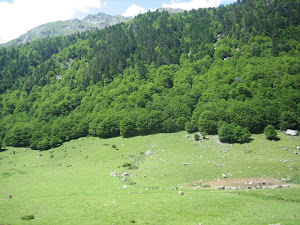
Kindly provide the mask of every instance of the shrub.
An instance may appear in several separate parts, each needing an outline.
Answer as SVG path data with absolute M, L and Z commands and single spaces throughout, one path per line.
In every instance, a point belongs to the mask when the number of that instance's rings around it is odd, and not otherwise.
M 131 163 L 125 163 L 121 166 L 124 167 L 130 167 L 131 165 Z
M 235 124 L 222 123 L 222 124 L 218 130 L 218 132 L 219 138 L 221 142 L 230 143 L 237 143 L 235 142 L 243 143 L 248 142 L 251 135 L 250 131 L 246 128 L 241 128 L 240 126 L 236 126 Z
M 194 137 L 196 141 L 199 141 L 200 140 L 200 136 L 197 134 L 195 134 Z
M 20 218 L 23 220 L 30 220 L 36 218 L 32 215 L 25 215 Z
M 272 125 L 267 125 L 269 126 L 266 126 L 264 130 L 264 134 L 266 138 L 267 139 L 271 140 L 275 140 L 278 139 L 277 133 L 275 129 Z
M 131 170 L 135 170 L 139 169 L 139 167 L 135 165 L 131 166 L 130 166 L 127 168 Z
M 236 142 L 236 140 L 234 132 L 234 128 L 235 128 L 233 124 L 225 124 L 224 122 L 223 126 L 222 124 L 218 131 L 219 140 L 222 142 L 228 143 L 232 143 Z
M 205 138 L 206 140 L 206 136 L 207 134 L 204 130 L 201 134 L 204 140 Z
M 250 131 L 246 128 L 243 128 L 243 130 L 240 126 L 236 126 L 234 129 L 234 131 L 235 141 L 238 142 L 243 143 L 248 142 L 251 135 Z

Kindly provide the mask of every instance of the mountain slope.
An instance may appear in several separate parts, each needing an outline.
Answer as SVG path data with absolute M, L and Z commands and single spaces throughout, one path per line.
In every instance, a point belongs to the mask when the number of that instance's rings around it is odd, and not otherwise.
M 100 29 L 119 23 L 128 21 L 132 19 L 131 17 L 115 16 L 107 15 L 103 13 L 99 13 L 96 15 L 89 15 L 81 20 L 75 19 L 64 21 L 60 21 L 44 24 L 30 30 L 26 34 L 22 35 L 18 38 L 11 41 L 2 45 L 8 47 L 26 43 L 39 38 L 53 37 L 58 36 L 74 34 L 74 33 L 93 30 L 97 28 Z
M 278 129 L 298 129 L 300 114 L 300 56 L 299 41 L 300 34 L 299 1 L 289 0 L 284 1 L 246 0 L 235 4 L 211 9 L 202 9 L 174 14 L 166 12 L 150 12 L 138 16 L 129 23 L 114 25 L 102 30 L 97 30 L 64 37 L 48 38 L 9 48 L 0 48 L 0 90 L 1 136 L 6 144 L 12 146 L 29 146 L 34 149 L 48 149 L 59 145 L 63 142 L 88 135 L 107 138 L 121 135 L 125 137 L 163 132 L 174 132 L 186 129 L 191 132 L 198 131 L 210 134 L 226 134 L 222 137 L 229 142 L 237 141 L 241 143 L 249 140 L 250 133 L 261 133 L 268 124 Z

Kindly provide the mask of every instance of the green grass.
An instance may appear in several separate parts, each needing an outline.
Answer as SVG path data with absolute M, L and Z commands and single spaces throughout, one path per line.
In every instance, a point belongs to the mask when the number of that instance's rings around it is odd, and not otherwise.
M 294 154 L 296 147 L 300 145 L 300 137 L 292 137 L 281 134 L 281 140 L 275 142 L 266 140 L 263 135 L 253 135 L 253 141 L 248 144 L 221 144 L 215 136 L 209 136 L 199 144 L 194 142 L 193 138 L 185 138 L 185 131 L 173 134 L 162 134 L 124 139 L 119 137 L 111 139 L 83 138 L 65 143 L 58 148 L 47 151 L 35 151 L 22 148 L 9 148 L 5 151 L 0 152 L 0 224 L 145 224 L 277 224 L 300 224 L 300 188 L 296 185 L 286 189 L 246 190 L 231 191 L 206 188 L 196 190 L 187 188 L 187 184 L 201 180 L 213 180 L 219 178 L 221 174 L 230 172 L 233 178 L 261 177 L 265 176 L 277 179 L 291 177 L 293 182 L 298 183 L 300 176 L 299 170 L 300 166 L 299 155 Z M 124 182 L 120 176 L 116 177 L 109 176 L 113 171 L 119 175 L 125 172 L 129 174 Z M 184 195 L 177 195 L 178 190 L 171 189 L 175 186 L 183 186 Z M 20 217 L 32 214 L 35 218 L 29 221 L 24 221 Z M 9 192 L 13 195 L 13 199 L 8 199 Z M 144 155 L 149 150 L 155 154 Z M 124 163 L 130 163 L 131 166 L 123 167 Z M 124 190 L 123 185 L 129 186 Z

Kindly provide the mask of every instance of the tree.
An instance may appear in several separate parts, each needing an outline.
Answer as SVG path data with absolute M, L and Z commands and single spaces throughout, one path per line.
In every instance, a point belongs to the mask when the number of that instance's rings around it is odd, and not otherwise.
M 218 122 L 215 115 L 212 111 L 206 110 L 200 115 L 198 123 L 199 131 L 201 132 L 206 131 L 208 135 L 209 134 L 216 134 L 217 132 L 217 128 Z
M 25 147 L 29 146 L 30 142 L 32 129 L 31 128 L 28 124 L 24 123 L 18 123 L 12 128 L 8 131 L 6 135 L 4 140 L 5 142 L 8 146 L 19 147 Z
M 292 129 L 298 129 L 299 125 L 298 119 L 296 113 L 288 111 L 286 111 L 282 113 L 280 121 L 280 128 L 281 130 Z
M 119 126 L 120 128 L 120 132 L 121 136 L 125 138 L 127 137 L 131 137 L 137 134 L 136 123 L 132 118 L 126 117 L 122 119 Z
M 265 127 L 264 132 L 265 137 L 270 140 L 277 140 L 278 138 L 277 133 L 274 127 L 275 126 L 269 125 Z
M 193 133 L 197 131 L 198 129 L 197 125 L 194 123 L 189 121 L 185 123 L 185 130 L 189 133 Z

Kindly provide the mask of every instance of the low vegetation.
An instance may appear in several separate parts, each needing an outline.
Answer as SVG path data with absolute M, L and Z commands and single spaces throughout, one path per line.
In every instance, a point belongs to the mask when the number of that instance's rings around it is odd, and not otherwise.
M 300 69 L 299 42 L 300 32 L 299 1 L 292 0 L 278 1 L 256 0 L 243 0 L 230 5 L 173 14 L 166 12 L 149 12 L 138 16 L 126 24 L 119 24 L 99 30 L 69 36 L 44 39 L 31 42 L 27 44 L 8 48 L 0 48 L 0 125 L 1 129 L 0 137 L 7 146 L 26 147 L 42 150 L 60 146 L 63 142 L 87 136 L 106 138 L 119 136 L 128 137 L 158 133 L 168 133 L 186 130 L 193 133 L 197 131 L 211 135 L 221 133 L 221 141 L 242 143 L 249 141 L 249 134 L 262 133 L 267 125 L 272 125 L 276 129 L 299 129 L 299 73 Z
M 0 222 L 4 224 L 24 224 L 28 222 L 22 220 L 21 216 L 34 215 L 33 224 L 131 224 L 133 220 L 137 224 L 228 224 L 286 224 L 297 225 L 300 221 L 299 213 L 300 189 L 296 183 L 300 180 L 299 173 L 300 163 L 299 154 L 295 154 L 300 143 L 299 137 L 288 136 L 279 131 L 280 140 L 275 142 L 267 140 L 263 134 L 253 134 L 251 143 L 241 144 L 233 144 L 221 143 L 216 135 L 207 135 L 206 139 L 196 142 L 192 135 L 188 136 L 184 132 L 169 134 L 161 134 L 134 137 L 129 139 L 120 137 L 109 139 L 91 138 L 82 138 L 65 143 L 59 147 L 43 153 L 25 148 L 8 148 L 0 152 L 0 161 L 1 173 L 0 178 L 1 188 L 0 203 L 5 206 L 0 209 Z M 291 187 L 288 188 L 268 189 L 241 189 L 236 185 L 237 190 L 217 190 L 218 185 L 231 181 L 276 180 Z M 126 162 L 139 167 L 135 170 L 121 166 Z M 113 143 L 119 147 L 119 151 L 112 150 Z M 12 199 L 7 198 L 9 193 L 13 195 Z M 179 190 L 185 195 L 178 195 Z M 224 173 L 228 178 L 222 178 Z M 48 158 L 53 154 L 55 158 Z

